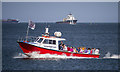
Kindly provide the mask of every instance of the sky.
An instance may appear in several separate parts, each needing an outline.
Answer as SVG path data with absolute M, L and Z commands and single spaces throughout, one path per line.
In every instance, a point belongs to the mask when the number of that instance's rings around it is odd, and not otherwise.
M 35 22 L 54 22 L 63 20 L 63 18 L 66 18 L 69 13 L 72 13 L 74 16 L 78 21 L 79 22 L 118 22 L 118 3 L 116 2 L 2 2 L 2 18 L 5 19 L 11 18 L 18 19 L 22 22 L 22 21 L 26 21 L 31 20 Z
M 2 2 L 69 2 L 67 1 L 72 2 L 119 2 L 120 0 L 2 0 Z

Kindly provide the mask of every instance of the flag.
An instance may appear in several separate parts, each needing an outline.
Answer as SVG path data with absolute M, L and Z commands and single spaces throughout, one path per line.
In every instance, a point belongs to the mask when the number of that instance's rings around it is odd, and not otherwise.
M 27 26 L 33 30 L 35 29 L 35 23 L 34 23 L 31 21 L 29 21 L 29 26 Z

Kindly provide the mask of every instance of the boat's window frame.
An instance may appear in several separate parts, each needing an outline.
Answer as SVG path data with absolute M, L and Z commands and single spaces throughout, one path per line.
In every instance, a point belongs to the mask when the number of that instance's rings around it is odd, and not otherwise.
M 49 44 L 53 44 L 52 40 L 49 40 Z
M 56 44 L 56 40 L 53 40 L 53 44 L 57 45 Z
M 44 39 L 42 43 L 45 44 L 57 45 L 56 42 L 56 40 L 46 39 Z M 45 40 L 48 40 L 48 43 L 44 43 Z M 54 41 L 55 41 L 55 42 L 54 43 Z
M 40 38 L 39 37 L 37 38 L 36 39 L 34 42 L 37 42 Z
M 44 39 L 43 44 L 49 44 L 49 40 L 48 39 Z M 48 42 L 45 42 L 46 41 Z
M 42 43 L 44 39 L 39 37 L 38 38 L 38 39 L 34 41 L 40 43 Z M 42 39 L 41 41 L 39 40 Z M 40 41 L 41 42 L 39 42 L 39 41 Z

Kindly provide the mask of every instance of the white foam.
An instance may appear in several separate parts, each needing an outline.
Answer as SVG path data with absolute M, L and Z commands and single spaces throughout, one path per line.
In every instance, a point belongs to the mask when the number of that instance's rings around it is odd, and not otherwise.
M 12 57 L 15 58 L 28 58 L 28 56 L 22 53 L 17 54 L 19 55 Z
M 42 59 L 40 58 L 45 59 L 92 59 L 90 57 L 88 58 L 84 57 L 80 57 L 72 56 L 73 55 L 69 56 L 66 56 L 66 54 L 59 55 L 55 54 L 48 54 L 50 53 L 44 54 L 39 54 L 39 52 L 34 52 L 27 54 L 28 55 L 21 53 L 20 53 L 16 56 L 12 57 L 15 58 L 31 58 L 32 59 L 36 58 L 40 59 L 38 58 Z M 120 55 L 112 54 L 109 52 L 107 52 L 103 58 L 95 58 L 98 59 L 120 59 Z
M 39 52 L 33 52 L 28 54 L 28 55 L 25 55 L 26 54 L 20 53 L 18 54 L 19 55 L 12 58 L 44 58 L 44 59 L 69 59 L 72 58 L 72 59 L 83 59 L 86 58 L 86 57 L 76 57 L 76 56 L 72 56 L 72 55 L 71 56 L 66 56 L 66 54 L 58 55 L 57 54 L 52 54 L 52 55 L 48 53 L 47 54 L 39 54 Z M 88 57 L 87 57 L 88 58 Z M 89 58 L 90 58 L 90 57 Z
M 104 55 L 106 56 L 102 58 L 109 58 L 116 59 L 120 59 L 120 55 L 112 54 L 109 53 L 111 52 L 108 52 Z

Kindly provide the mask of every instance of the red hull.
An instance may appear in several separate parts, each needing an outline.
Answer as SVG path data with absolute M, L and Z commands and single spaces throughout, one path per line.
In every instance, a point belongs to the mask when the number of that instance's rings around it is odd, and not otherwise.
M 18 41 L 19 45 L 24 53 L 28 53 L 36 51 L 40 51 L 40 54 L 47 54 L 45 53 L 54 54 L 61 55 L 66 54 L 66 56 L 70 56 L 73 55 L 71 56 L 82 57 L 86 57 L 95 58 L 99 58 L 99 55 L 87 54 L 81 54 L 68 52 L 60 51 L 47 49 L 39 47 L 25 43 L 26 42 L 19 42 Z

